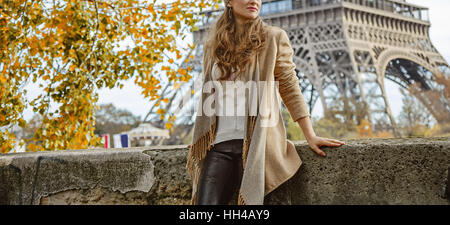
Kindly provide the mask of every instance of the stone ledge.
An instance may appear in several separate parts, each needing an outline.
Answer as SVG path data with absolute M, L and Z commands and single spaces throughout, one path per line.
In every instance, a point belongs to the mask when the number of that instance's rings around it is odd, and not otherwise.
M 142 148 L 77 150 L 27 153 L 0 154 L 0 204 L 188 204 L 191 196 L 191 182 L 185 168 L 187 152 L 187 145 L 174 145 Z M 449 204 L 449 196 L 450 138 L 405 138 L 403 139 L 368 139 L 346 140 L 346 144 L 338 148 L 326 147 L 322 148 L 327 154 L 326 158 L 316 155 L 304 141 L 293 141 L 303 163 L 296 175 L 266 196 L 264 204 L 442 204 Z

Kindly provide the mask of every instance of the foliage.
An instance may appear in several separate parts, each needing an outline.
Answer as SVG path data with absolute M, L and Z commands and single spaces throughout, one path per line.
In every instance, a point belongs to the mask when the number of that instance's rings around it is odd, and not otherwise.
M 426 130 L 424 134 L 425 137 L 438 137 L 436 136 L 450 137 L 450 123 L 445 123 L 447 124 L 436 124 L 431 128 Z
M 313 128 L 316 134 L 316 135 L 328 138 L 339 138 L 337 139 L 346 138 L 352 138 L 356 135 L 354 131 L 356 129 L 347 129 L 347 124 L 337 119 L 331 119 L 327 118 L 323 117 L 325 118 L 320 118 L 313 121 Z
M 15 125 L 27 126 L 22 114 L 24 108 L 29 106 L 42 116 L 42 125 L 36 131 L 33 138 L 36 144 L 29 147 L 35 150 L 78 149 L 94 145 L 100 140 L 94 134 L 96 103 L 98 99 L 98 90 L 102 88 L 122 87 L 121 81 L 131 79 L 142 88 L 143 95 L 150 100 L 163 101 L 157 93 L 161 88 L 160 80 L 163 75 L 171 82 L 190 80 L 190 68 L 174 70 L 171 66 L 163 66 L 161 71 L 155 70 L 157 66 L 167 60 L 166 53 L 175 55 L 175 60 L 182 58 L 182 52 L 176 41 L 176 37 L 185 38 L 186 28 L 189 32 L 198 29 L 195 25 L 199 18 L 196 12 L 219 2 L 221 0 L 203 0 L 199 1 L 177 0 L 172 3 L 163 3 L 159 6 L 155 4 L 155 0 L 149 2 L 134 0 L 57 0 L 53 1 L 31 0 L 0 0 L 0 78 L 0 140 L 1 152 L 9 152 L 16 143 L 14 134 L 7 131 Z M 24 86 L 29 82 L 40 83 L 43 93 L 29 102 L 25 97 Z M 120 43 L 130 38 L 135 46 L 128 48 L 121 48 Z M 50 105 L 57 105 L 57 110 L 50 110 Z M 171 125 L 174 117 L 169 117 L 167 123 Z
M 138 126 L 140 122 L 140 117 L 133 115 L 130 111 L 123 109 L 119 109 L 115 108 L 113 104 L 102 104 L 97 111 L 96 109 L 95 117 L 96 121 L 94 133 L 100 136 L 104 134 L 115 134 L 127 131 Z
M 356 126 L 360 124 L 363 119 L 368 117 L 365 109 L 368 106 L 363 103 L 365 102 L 358 101 L 354 98 L 347 98 L 343 96 L 331 101 L 328 106 L 329 113 L 325 117 L 329 120 L 334 121 L 331 123 L 337 123 L 342 125 L 340 126 L 344 126 L 347 131 L 352 133 L 356 132 Z
M 293 121 L 288 111 L 284 106 L 282 109 L 282 117 L 285 124 L 286 132 L 287 139 L 292 140 L 305 140 L 305 137 L 301 131 L 301 130 L 297 122 Z
M 430 128 L 434 122 L 432 115 L 420 101 L 412 95 L 403 89 L 399 89 L 402 95 L 402 100 L 403 104 L 402 109 L 398 117 L 399 123 L 403 132 L 403 135 L 408 137 L 417 136 L 425 136 L 426 130 Z
M 26 149 L 27 151 L 31 151 L 35 150 L 37 145 L 42 142 L 39 141 L 41 140 L 34 140 L 34 135 L 37 131 L 42 125 L 43 117 L 39 114 L 34 114 L 34 116 L 27 122 L 25 127 L 23 128 L 23 132 L 24 134 L 22 139 L 26 145 Z
M 385 130 L 381 131 L 379 131 L 374 134 L 373 138 L 393 138 L 395 137 L 393 133 Z
M 358 124 L 357 129 L 358 137 L 373 137 L 372 127 L 371 124 L 367 120 L 363 119 L 359 125 Z

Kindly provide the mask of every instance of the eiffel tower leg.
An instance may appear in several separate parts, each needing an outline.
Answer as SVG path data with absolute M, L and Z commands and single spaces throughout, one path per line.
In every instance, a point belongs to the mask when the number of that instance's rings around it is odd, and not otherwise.
M 327 91 L 318 91 L 324 95 L 320 96 L 324 99 L 323 104 L 330 106 L 333 112 L 327 112 L 332 115 L 337 114 L 344 118 L 348 130 L 353 130 L 355 125 L 359 123 L 363 118 L 367 118 L 367 114 L 365 104 L 361 92 L 361 85 L 358 80 L 354 71 L 354 65 L 351 59 L 348 48 L 343 46 L 338 49 L 334 49 L 323 50 L 316 53 L 316 60 L 318 63 L 320 78 L 324 83 L 323 88 Z
M 361 79 L 361 75 L 359 72 L 355 72 L 355 74 L 357 81 L 357 89 L 355 86 L 354 90 L 355 89 L 354 91 L 359 91 L 359 93 L 353 93 L 352 96 L 359 104 L 361 104 L 360 108 L 357 110 L 359 113 L 359 118 L 356 119 L 360 122 L 363 119 L 367 119 L 367 120 L 371 125 L 373 121 L 372 122 L 371 110 L 367 101 L 366 98 Z M 358 71 L 356 70 L 355 70 L 353 71 Z
M 394 134 L 395 137 L 400 137 L 400 134 L 397 127 L 395 120 L 390 107 L 387 96 L 384 84 L 384 76 L 382 75 L 377 75 L 377 82 L 380 88 L 382 93 L 382 97 L 384 102 L 385 108 L 385 112 L 388 116 L 390 120 L 392 126 L 392 130 Z
M 328 108 L 326 103 L 326 99 L 324 93 L 322 85 L 321 85 L 317 87 L 317 90 L 319 94 L 322 105 L 324 117 L 328 119 L 331 117 L 331 114 Z
M 352 57 L 350 57 L 354 74 L 355 74 L 355 79 L 356 79 L 359 90 L 359 97 L 361 98 L 361 102 L 363 105 L 362 109 L 365 117 L 367 117 L 368 122 L 371 124 L 372 124 L 373 120 L 372 122 L 371 110 L 368 103 L 366 98 L 366 94 L 363 86 L 363 82 L 361 73 L 359 72 L 358 65 L 354 56 Z M 353 52 L 352 48 L 348 51 Z
M 352 126 L 354 112 L 350 106 L 349 96 L 346 94 L 348 94 L 347 90 L 351 88 L 348 81 L 349 77 L 341 77 L 341 74 L 337 73 L 336 72 L 335 77 L 337 81 L 337 86 L 339 91 L 342 98 L 341 101 L 343 101 L 343 103 L 342 112 L 345 117 L 345 122 L 347 126 L 347 130 L 350 130 L 351 124 Z M 332 63 L 335 65 L 335 62 Z

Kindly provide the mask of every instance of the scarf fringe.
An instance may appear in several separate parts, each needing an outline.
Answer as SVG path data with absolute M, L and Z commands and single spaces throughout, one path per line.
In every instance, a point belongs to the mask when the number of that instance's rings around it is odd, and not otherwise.
M 216 122 L 215 122 L 213 123 L 212 123 L 209 131 L 199 138 L 196 142 L 191 145 L 188 156 L 187 166 L 188 172 L 191 176 L 192 172 L 194 172 L 192 167 L 192 163 L 197 162 L 198 162 L 204 158 L 209 150 L 211 149 L 215 138 L 215 134 Z

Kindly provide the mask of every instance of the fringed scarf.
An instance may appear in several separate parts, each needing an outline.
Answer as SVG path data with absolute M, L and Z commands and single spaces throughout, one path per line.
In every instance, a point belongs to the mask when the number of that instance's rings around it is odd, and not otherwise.
M 187 159 L 187 170 L 193 184 L 192 187 L 192 197 L 190 203 L 191 205 L 195 205 L 197 190 L 197 185 L 203 164 L 203 160 L 208 152 L 214 145 L 216 130 L 216 116 L 215 112 L 209 116 L 198 111 L 194 125 L 193 136 L 193 141 L 190 147 Z M 244 187 L 244 178 L 249 176 L 256 177 L 261 177 L 261 175 L 255 176 L 252 174 L 246 174 L 246 169 L 245 171 L 251 141 L 254 131 L 255 126 L 259 113 L 260 101 L 255 105 L 257 114 L 255 115 L 249 113 L 249 103 L 248 99 L 254 99 L 251 94 L 245 94 L 246 102 L 245 106 L 246 124 L 244 125 L 245 135 L 243 145 L 242 157 L 244 172 L 242 183 L 238 193 L 238 205 L 247 205 L 243 193 L 249 193 L 253 190 L 245 190 L 242 188 L 251 189 L 248 185 Z M 250 91 L 250 93 L 259 93 L 259 84 L 260 76 L 259 71 L 258 54 L 255 54 L 255 59 L 248 64 L 244 75 L 249 78 L 248 80 L 256 81 L 257 86 L 251 85 L 250 88 L 257 88 L 257 91 Z M 252 156 L 259 155 L 260 159 L 252 159 L 258 163 L 256 167 L 259 174 L 265 172 L 260 170 L 262 165 L 262 170 L 264 169 L 264 153 L 252 154 Z M 202 86 L 202 91 L 198 109 L 203 111 L 203 104 L 205 99 L 206 99 L 215 92 L 205 93 L 203 91 L 204 86 Z M 262 175 L 262 179 L 259 178 L 257 182 L 252 181 L 251 185 L 257 185 L 260 190 L 262 186 L 262 198 L 260 193 L 258 199 L 264 198 L 264 180 Z M 211 75 L 211 69 L 210 65 L 206 65 L 206 67 L 203 85 L 207 82 L 212 80 Z M 210 108 L 214 109 L 215 105 L 213 101 Z M 258 148 L 264 152 L 265 148 Z M 261 200 L 255 201 L 262 204 Z M 254 169 L 248 171 L 256 171 Z M 253 166 L 255 163 L 251 162 Z M 255 146 L 256 148 L 260 146 Z

